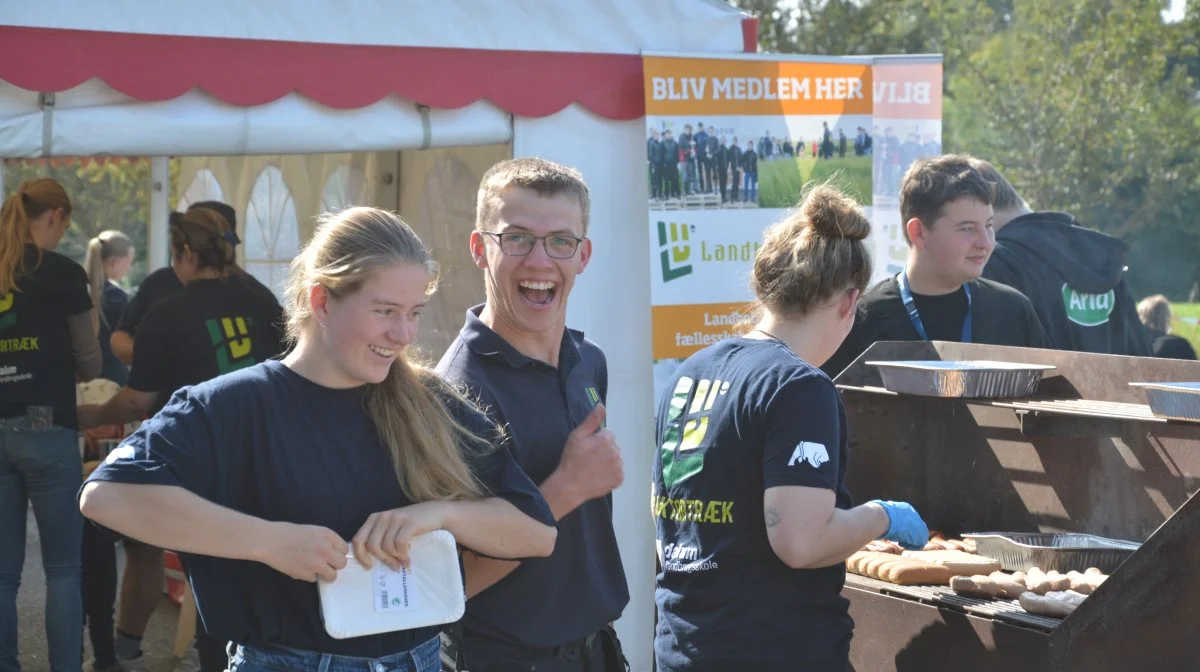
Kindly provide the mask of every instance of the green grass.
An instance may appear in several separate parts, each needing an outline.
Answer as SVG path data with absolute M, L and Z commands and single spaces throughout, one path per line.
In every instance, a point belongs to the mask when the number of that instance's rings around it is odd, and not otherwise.
M 823 182 L 832 179 L 834 184 L 852 196 L 862 205 L 870 205 L 872 201 L 872 161 L 870 156 L 821 160 L 810 157 L 797 158 L 792 161 L 784 160 L 765 161 L 758 164 L 759 180 L 759 206 L 765 208 L 789 208 L 797 205 L 800 193 L 805 184 L 811 181 Z
M 1200 353 L 1200 325 L 1185 324 L 1180 318 L 1187 317 L 1200 319 L 1200 303 L 1176 303 L 1171 305 L 1173 318 L 1172 327 L 1172 333 L 1188 339 L 1196 350 Z

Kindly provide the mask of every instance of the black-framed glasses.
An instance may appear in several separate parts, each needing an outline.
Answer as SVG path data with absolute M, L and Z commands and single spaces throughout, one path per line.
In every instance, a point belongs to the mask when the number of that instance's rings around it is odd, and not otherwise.
M 571 258 L 577 253 L 580 243 L 585 239 L 567 234 L 552 234 L 545 236 L 537 236 L 524 232 L 504 232 L 500 233 L 481 231 L 481 233 L 496 240 L 503 254 L 511 256 L 526 256 L 531 252 L 538 241 L 542 242 L 544 249 L 549 257 L 557 259 L 566 259 Z

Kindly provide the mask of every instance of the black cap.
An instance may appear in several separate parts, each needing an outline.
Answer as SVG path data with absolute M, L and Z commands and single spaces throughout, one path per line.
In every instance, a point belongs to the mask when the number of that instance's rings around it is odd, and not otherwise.
M 188 208 L 189 211 L 196 208 L 203 208 L 211 210 L 219 214 L 229 222 L 233 230 L 237 232 L 237 221 L 236 212 L 233 207 L 225 203 L 217 201 L 203 201 L 191 204 Z

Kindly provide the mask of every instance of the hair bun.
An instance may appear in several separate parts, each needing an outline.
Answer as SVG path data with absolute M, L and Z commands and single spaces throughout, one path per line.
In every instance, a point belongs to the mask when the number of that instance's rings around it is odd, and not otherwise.
M 840 238 L 854 241 L 863 240 L 871 234 L 871 224 L 855 200 L 830 185 L 821 185 L 812 189 L 804 198 L 800 207 L 801 214 L 816 235 L 829 238 Z

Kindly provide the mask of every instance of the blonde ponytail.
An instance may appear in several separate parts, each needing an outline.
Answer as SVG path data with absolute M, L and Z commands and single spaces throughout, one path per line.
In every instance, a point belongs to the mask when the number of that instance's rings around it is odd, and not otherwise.
M 103 243 L 98 236 L 89 241 L 86 252 L 84 268 L 88 278 L 89 292 L 92 302 L 91 320 L 93 332 L 99 335 L 99 328 L 103 313 L 101 299 L 106 277 L 102 256 Z
M 105 285 L 108 279 L 105 265 L 110 259 L 124 257 L 134 249 L 134 243 L 126 234 L 115 230 L 106 230 L 89 241 L 86 253 L 84 268 L 88 278 L 90 295 L 93 305 L 92 326 L 98 335 L 102 320 L 107 327 L 111 328 L 104 316 L 102 298 Z
M 367 386 L 366 409 L 390 455 L 398 482 L 408 498 L 414 502 L 474 498 L 487 495 L 486 489 L 469 467 L 470 456 L 489 450 L 500 437 L 480 437 L 454 419 L 446 404 L 472 407 L 469 401 L 428 368 L 410 363 L 403 352 L 395 359 L 384 382 Z M 424 267 L 428 274 L 427 295 L 436 290 L 437 266 L 415 233 L 398 216 L 380 209 L 359 207 L 324 216 L 310 242 L 293 261 L 284 303 L 287 314 L 287 334 L 292 341 L 301 339 L 313 318 L 309 298 L 311 289 L 319 284 L 334 296 L 347 296 L 359 290 L 374 270 L 398 264 L 414 264 Z
M 0 209 L 0 298 L 17 289 L 17 276 L 29 270 L 24 268 L 24 246 L 30 242 L 30 222 L 46 211 L 62 208 L 69 215 L 71 211 L 71 203 L 65 191 L 59 183 L 50 178 L 41 178 L 23 182 L 14 194 L 8 198 Z

